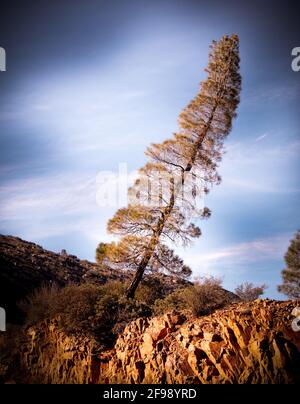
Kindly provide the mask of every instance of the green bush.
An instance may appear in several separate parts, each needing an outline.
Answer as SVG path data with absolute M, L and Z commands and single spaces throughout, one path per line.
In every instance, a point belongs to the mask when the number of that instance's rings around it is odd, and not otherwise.
M 159 281 L 154 280 L 150 280 L 148 281 L 140 284 L 137 289 L 135 295 L 135 300 L 142 302 L 149 306 L 153 305 L 157 299 L 164 297 L 165 295 L 164 291 L 162 290 L 162 286 Z
M 156 300 L 153 310 L 158 315 L 175 309 L 180 310 L 189 310 L 196 316 L 201 316 L 209 314 L 218 309 L 223 307 L 231 301 L 230 294 L 222 288 L 220 280 L 213 277 L 198 280 L 193 285 L 176 291 L 170 294 L 163 299 Z
M 193 286 L 185 289 L 182 296 L 185 303 L 195 316 L 201 316 L 210 314 L 216 310 L 223 307 L 228 304 L 231 300 L 230 294 L 221 287 L 222 283 L 219 279 L 212 277 L 206 278 L 196 281 Z
M 153 312 L 157 315 L 161 315 L 169 311 L 176 310 L 181 310 L 188 309 L 188 308 L 185 301 L 184 300 L 183 296 L 185 292 L 186 288 L 179 290 L 177 290 L 171 293 L 164 298 L 158 299 L 155 302 L 153 306 Z

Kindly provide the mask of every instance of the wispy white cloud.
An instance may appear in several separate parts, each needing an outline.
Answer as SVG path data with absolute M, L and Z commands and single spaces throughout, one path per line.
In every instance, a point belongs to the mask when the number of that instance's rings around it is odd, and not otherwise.
M 45 212 L 50 216 L 57 213 L 73 214 L 88 210 L 95 201 L 95 196 L 96 190 L 95 179 L 88 176 L 58 175 L 56 176 L 34 177 L 29 179 L 13 181 L 0 187 L 0 195 L 1 199 L 0 206 L 0 211 L 1 219 L 9 220 L 18 219 L 25 217 L 30 213 L 34 215 L 38 212 Z
M 265 133 L 261 135 L 256 138 L 255 141 L 258 142 L 262 140 L 268 136 L 268 133 Z
M 271 237 L 255 239 L 250 241 L 234 244 L 224 248 L 221 248 L 202 253 L 185 252 L 183 253 L 186 263 L 190 265 L 195 271 L 195 273 L 199 272 L 209 274 L 218 275 L 235 271 L 238 266 L 240 272 L 245 264 L 247 266 L 265 262 L 271 260 L 282 259 L 292 235 L 288 232 L 283 234 Z
M 270 143 L 269 138 L 267 143 L 263 148 L 258 142 L 270 135 L 265 133 L 257 137 L 255 142 L 243 142 L 229 143 L 226 154 L 220 168 L 221 173 L 224 179 L 223 186 L 236 192 L 241 191 L 251 192 L 254 197 L 256 193 L 288 194 L 300 192 L 299 183 L 299 173 L 291 168 L 297 164 L 300 150 L 300 140 L 291 141 L 284 143 L 279 141 L 277 135 L 272 135 L 277 140 Z
M 46 221 L 46 219 L 39 219 L 30 223 L 31 224 L 19 222 L 17 234 L 26 240 L 38 242 L 46 239 L 63 237 L 67 241 L 70 236 L 77 235 L 80 239 L 89 241 L 92 247 L 96 245 L 100 241 L 108 241 L 112 239 L 106 232 L 105 227 L 105 222 L 102 220 L 100 214 L 97 221 L 89 216 L 82 218 L 76 218 L 76 220 L 67 220 L 63 219 L 54 221 Z
M 283 85 L 273 86 L 275 85 L 264 87 L 256 87 L 243 96 L 243 105 L 248 106 L 260 106 L 263 104 L 267 104 L 277 102 L 286 103 L 294 100 L 298 98 L 300 93 L 300 84 L 287 84 Z
M 116 209 L 126 205 L 127 189 L 133 182 L 136 177 L 136 171 L 127 172 L 126 164 L 122 163 L 117 171 L 102 171 L 95 174 L 86 174 L 66 173 L 58 175 L 50 175 L 6 182 L 0 188 L 0 227 L 16 229 L 26 238 L 30 240 L 64 235 L 77 232 L 90 238 L 99 240 L 99 236 L 107 238 L 105 233 L 106 222 Z

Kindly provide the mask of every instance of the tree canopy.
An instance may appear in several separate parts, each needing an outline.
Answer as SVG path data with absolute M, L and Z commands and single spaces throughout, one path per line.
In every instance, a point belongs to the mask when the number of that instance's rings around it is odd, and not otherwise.
M 204 206 L 198 207 L 197 201 L 203 194 L 208 193 L 212 186 L 221 182 L 217 169 L 222 155 L 223 143 L 232 126 L 232 121 L 236 114 L 241 86 L 241 78 L 239 72 L 239 40 L 237 34 L 229 36 L 225 35 L 219 42 L 213 40 L 207 70 L 207 79 L 201 83 L 198 94 L 181 113 L 178 120 L 179 129 L 172 137 L 159 144 L 152 144 L 147 150 L 148 162 L 139 171 L 139 176 L 135 183 L 128 191 L 129 206 L 118 210 L 107 226 L 109 233 L 120 236 L 120 241 L 109 245 L 106 250 L 109 257 L 115 264 L 135 271 L 135 276 L 127 292 L 128 297 L 133 297 L 136 289 L 145 271 L 157 270 L 174 273 L 180 276 L 188 276 L 192 272 L 173 251 L 170 247 L 170 243 L 187 245 L 202 234 L 197 222 L 199 218 L 206 219 L 211 215 L 210 209 Z
M 287 251 L 284 258 L 285 258 L 286 268 L 282 270 L 282 275 L 283 283 L 278 286 L 278 291 L 282 293 L 293 299 L 300 299 L 300 230 L 298 230 L 294 237 L 291 241 Z

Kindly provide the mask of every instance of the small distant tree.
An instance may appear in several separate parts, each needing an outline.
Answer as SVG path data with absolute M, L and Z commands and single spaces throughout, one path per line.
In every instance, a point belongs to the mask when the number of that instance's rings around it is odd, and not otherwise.
M 100 242 L 97 247 L 96 250 L 96 254 L 95 259 L 96 257 L 96 262 L 100 265 L 102 264 L 106 257 L 106 253 L 107 243 Z
M 234 291 L 237 296 L 242 300 L 248 302 L 257 299 L 264 294 L 264 292 L 267 287 L 268 286 L 264 284 L 260 286 L 254 286 L 253 283 L 246 282 L 236 287 L 235 291 Z
M 170 138 L 159 144 L 151 144 L 146 153 L 149 159 L 145 166 L 140 169 L 139 176 L 133 187 L 129 189 L 129 207 L 119 209 L 108 223 L 108 232 L 122 237 L 118 243 L 112 243 L 107 251 L 110 258 L 123 269 L 128 268 L 136 272 L 127 292 L 127 297 L 132 298 L 145 272 L 158 268 L 168 272 L 173 271 L 179 275 L 186 274 L 190 271 L 169 247 L 170 242 L 187 245 L 201 234 L 199 227 L 192 222 L 196 218 L 209 218 L 210 210 L 206 207 L 199 209 L 194 196 L 208 192 L 213 185 L 221 182 L 217 170 L 222 154 L 223 141 L 230 132 L 238 104 L 241 85 L 239 70 L 239 37 L 235 34 L 230 36 L 225 35 L 219 42 L 213 41 L 207 69 L 208 77 L 202 84 L 197 95 L 181 113 L 179 117 L 179 131 Z
M 278 291 L 286 295 L 292 299 L 300 299 L 300 230 L 298 230 L 290 244 L 284 258 L 285 258 L 286 268 L 282 270 L 282 275 L 283 283 L 278 286 Z

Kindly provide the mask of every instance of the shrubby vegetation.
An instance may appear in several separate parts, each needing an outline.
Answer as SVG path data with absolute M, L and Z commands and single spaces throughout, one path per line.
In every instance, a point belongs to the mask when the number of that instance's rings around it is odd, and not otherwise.
M 176 291 L 170 294 L 163 299 L 156 300 L 154 307 L 154 312 L 157 314 L 161 314 L 172 309 L 189 310 L 196 316 L 208 315 L 217 309 L 224 307 L 227 304 L 232 301 L 231 295 L 221 287 L 221 280 L 213 277 L 198 280 L 193 285 Z
M 19 305 L 22 310 L 26 315 L 26 325 L 32 325 L 49 318 L 56 318 L 61 329 L 70 334 L 81 333 L 93 337 L 101 344 L 108 346 L 112 344 L 128 323 L 136 318 L 162 314 L 175 309 L 189 311 L 194 315 L 199 316 L 209 314 L 216 309 L 223 307 L 230 301 L 229 294 L 221 286 L 220 280 L 213 278 L 209 278 L 197 282 L 193 285 L 176 290 L 162 298 L 159 288 L 148 285 L 139 285 L 134 299 L 128 299 L 125 294 L 127 283 L 117 281 L 109 282 L 103 285 L 97 285 L 88 283 L 79 285 L 69 285 L 63 288 L 55 286 L 45 286 L 37 290 Z
M 102 285 L 89 284 L 75 285 L 70 285 L 63 288 L 58 288 L 57 286 L 43 287 L 36 291 L 24 301 L 18 304 L 26 315 L 26 324 L 31 325 L 48 318 L 57 318 L 60 326 L 65 332 L 70 334 L 77 333 L 83 333 L 95 338 L 101 343 L 108 345 L 114 341 L 115 337 L 125 326 L 129 322 L 138 317 L 147 316 L 151 315 L 151 309 L 147 304 L 140 300 L 136 299 L 127 300 L 123 297 L 125 285 L 120 282 L 115 281 Z

